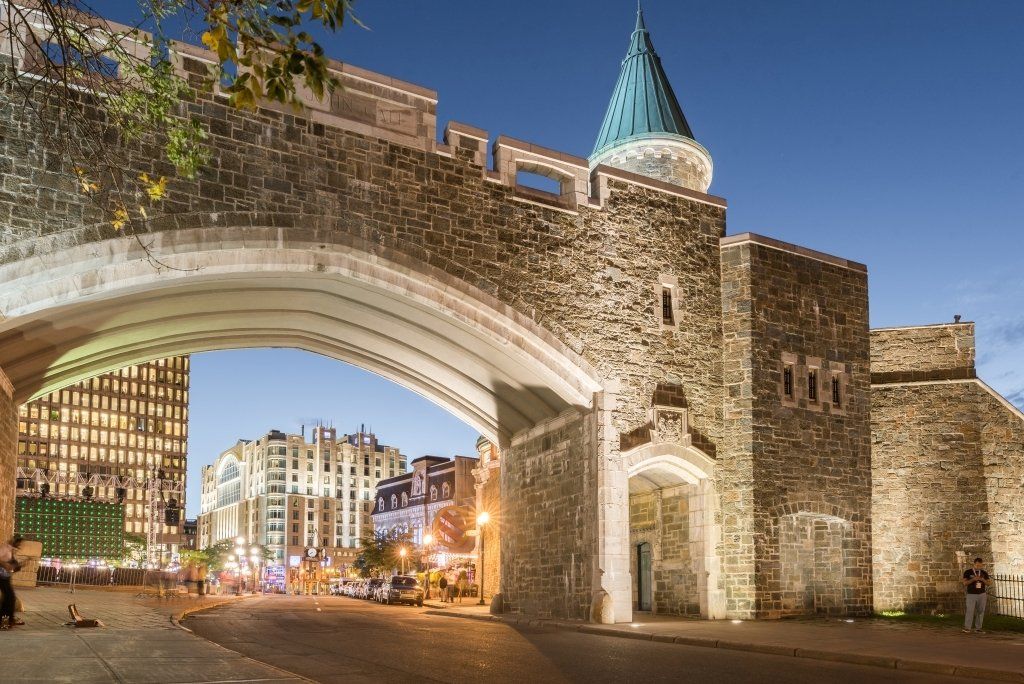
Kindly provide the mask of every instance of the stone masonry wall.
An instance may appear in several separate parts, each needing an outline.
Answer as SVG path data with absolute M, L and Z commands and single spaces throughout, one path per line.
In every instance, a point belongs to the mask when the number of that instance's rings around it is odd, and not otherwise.
M 503 454 L 501 471 L 502 507 L 501 553 L 503 560 L 501 586 L 508 610 L 545 617 L 588 619 L 592 595 L 590 588 L 593 556 L 597 531 L 594 506 L 596 475 L 591 451 L 596 437 L 593 417 L 565 415 L 509 448 Z
M 726 401 L 726 448 L 720 471 L 723 524 L 723 560 L 728 608 L 735 615 L 749 611 L 764 618 L 806 613 L 807 605 L 822 605 L 830 613 L 864 614 L 871 610 L 870 456 L 867 279 L 865 267 L 761 238 L 739 236 L 723 242 L 722 256 Z M 782 553 L 782 533 L 792 516 L 809 519 L 810 553 L 819 567 L 841 569 L 841 608 L 826 605 L 813 596 L 814 583 L 791 581 L 803 569 L 793 565 L 802 554 Z M 844 530 L 841 544 L 823 533 L 818 545 L 813 536 L 820 522 L 826 531 L 836 523 Z M 783 371 L 788 362 L 794 374 L 792 397 L 784 397 Z M 814 402 L 807 389 L 810 369 L 817 370 L 818 398 Z M 841 382 L 840 405 L 832 403 L 830 387 L 833 376 Z
M 1024 417 L 976 379 L 915 384 L 875 385 L 872 398 L 872 446 L 875 609 L 920 612 L 962 610 L 962 589 L 958 578 L 973 557 L 982 556 L 996 574 L 1024 573 L 1024 504 L 1020 493 L 1024 490 Z
M 871 371 L 873 383 L 973 378 L 975 357 L 974 323 L 962 323 L 915 327 L 876 329 L 871 331 Z
M 483 166 L 486 142 L 453 134 L 451 147 L 436 142 L 430 91 L 407 93 L 367 76 L 343 79 L 346 88 L 335 95 L 329 112 L 237 111 L 207 94 L 186 105 L 209 133 L 212 161 L 193 181 L 175 176 L 154 145 L 144 141 L 127 150 L 126 174 L 170 177 L 166 199 L 150 209 L 145 229 L 154 232 L 194 226 L 221 226 L 244 250 L 249 226 L 275 226 L 286 244 L 294 238 L 416 260 L 459 278 L 537 321 L 588 362 L 599 377 L 616 387 L 610 421 L 618 432 L 627 432 L 645 423 L 654 386 L 661 381 L 684 387 L 693 430 L 713 447 L 721 435 L 721 331 L 718 240 L 724 233 L 724 202 L 713 198 L 687 197 L 611 177 L 606 181 L 610 193 L 602 206 L 586 204 L 573 208 L 519 196 L 515 188 L 496 181 Z M 15 101 L 0 101 L 0 264 L 30 259 L 38 249 L 53 253 L 66 246 L 123 238 L 80 192 L 70 165 L 43 149 L 44 140 Z M 533 499 L 554 502 L 565 496 L 564 509 L 582 517 L 572 534 L 592 536 L 569 545 L 571 561 L 533 552 L 541 522 L 515 509 L 509 518 L 522 523 L 525 531 L 502 538 L 503 558 L 518 565 L 509 582 L 532 586 L 516 605 L 579 615 L 582 593 L 591 591 L 591 556 L 582 561 L 576 554 L 592 554 L 597 521 L 609 508 L 598 508 L 598 491 L 580 479 L 598 460 L 617 457 L 611 442 L 601 442 L 602 454 L 585 452 L 574 442 L 571 462 L 558 466 L 560 478 L 535 478 L 532 474 L 549 467 L 535 445 L 515 450 L 502 480 L 507 501 L 527 492 Z M 664 330 L 657 285 L 662 274 L 678 282 L 675 326 Z M 624 513 L 618 527 L 599 530 L 608 538 L 628 534 Z M 608 505 L 626 507 L 624 492 L 604 495 Z M 370 105 L 381 100 L 393 103 L 384 119 Z M 545 595 L 551 581 L 580 583 Z M 386 128 L 381 121 L 406 120 L 411 125 Z M 204 67 L 185 58 L 187 71 Z M 555 607 L 541 605 L 551 596 Z M 547 552 L 556 545 L 544 539 Z
M 18 426 L 17 407 L 12 397 L 13 389 L 0 368 L 0 540 L 8 540 L 14 532 L 15 491 L 17 459 L 17 436 Z

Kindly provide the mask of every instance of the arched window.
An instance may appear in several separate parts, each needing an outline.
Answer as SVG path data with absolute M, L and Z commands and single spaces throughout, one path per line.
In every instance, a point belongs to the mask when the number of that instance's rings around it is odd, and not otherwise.
M 402 507 L 406 507 L 408 504 L 408 497 L 407 493 L 403 492 L 401 496 L 401 499 Z
M 397 506 L 398 500 L 397 495 L 392 494 L 391 497 L 391 509 L 393 509 L 397 508 Z
M 445 482 L 442 487 L 442 497 L 446 500 L 450 498 L 451 490 L 449 483 Z
M 237 460 L 233 457 L 231 457 L 222 464 L 217 483 L 222 484 L 231 480 L 237 479 L 240 475 Z
M 378 508 L 379 512 L 384 510 L 384 500 L 381 496 L 378 500 Z
M 438 491 L 437 493 L 437 488 L 434 484 L 430 488 L 430 500 L 432 501 L 436 501 L 437 499 Z

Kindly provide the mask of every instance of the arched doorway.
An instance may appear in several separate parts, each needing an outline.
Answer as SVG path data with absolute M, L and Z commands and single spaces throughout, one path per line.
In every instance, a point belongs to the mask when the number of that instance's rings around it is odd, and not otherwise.
M 630 543 L 632 555 L 634 609 L 660 614 L 699 616 L 712 619 L 725 618 L 724 596 L 719 586 L 720 566 L 718 551 L 721 535 L 721 523 L 718 517 L 719 506 L 714 479 L 714 460 L 695 447 L 669 443 L 653 443 L 624 453 L 629 481 L 629 505 Z

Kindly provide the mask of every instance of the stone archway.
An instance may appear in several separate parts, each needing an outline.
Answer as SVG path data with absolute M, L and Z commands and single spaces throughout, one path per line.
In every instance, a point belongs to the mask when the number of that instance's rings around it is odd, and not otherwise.
M 0 322 L 0 365 L 14 386 L 15 400 L 21 402 L 93 375 L 163 355 L 262 346 L 299 348 L 346 361 L 380 374 L 440 404 L 498 444 L 508 444 L 512 434 L 570 410 L 588 411 L 601 384 L 591 366 L 548 331 L 487 293 L 407 254 L 333 235 L 330 243 L 271 227 L 277 217 L 269 215 L 264 226 L 223 226 L 176 230 L 172 239 L 156 239 L 164 268 L 154 268 L 130 239 L 122 238 L 66 249 L 50 264 L 35 260 L 0 266 L 0 278 L 7 284 L 0 294 L 0 307 L 7 319 Z M 246 247 L 235 244 L 239 232 L 244 233 Z
M 650 544 L 652 557 L 650 582 L 653 588 L 652 613 L 695 615 L 708 619 L 725 618 L 724 594 L 719 585 L 721 566 L 718 551 L 721 541 L 721 523 L 718 516 L 719 505 L 715 482 L 715 461 L 695 447 L 668 442 L 646 444 L 623 454 L 629 479 L 630 537 L 634 574 L 644 565 L 637 562 L 636 554 L 641 545 Z M 637 606 L 637 589 L 644 580 L 633 576 L 634 606 Z

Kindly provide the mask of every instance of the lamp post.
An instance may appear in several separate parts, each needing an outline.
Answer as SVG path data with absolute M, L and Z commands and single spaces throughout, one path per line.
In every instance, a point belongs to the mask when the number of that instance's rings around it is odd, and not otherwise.
M 424 556 L 426 559 L 425 582 L 425 599 L 429 600 L 430 598 L 431 575 L 430 558 L 430 553 L 429 548 L 433 542 L 432 534 L 428 533 L 423 536 L 423 544 L 425 553 Z
M 235 555 L 237 559 L 238 564 L 236 590 L 236 595 L 241 595 L 242 566 L 244 562 L 246 550 L 245 547 L 246 540 L 244 536 L 238 536 L 235 541 L 236 541 Z
M 479 583 L 480 597 L 477 605 L 485 605 L 484 596 L 484 530 L 486 525 L 489 521 L 489 513 L 486 511 L 482 511 L 477 514 L 477 525 L 479 537 Z
M 405 559 L 407 555 L 408 551 L 405 547 L 401 547 L 399 553 L 401 560 L 402 575 L 405 575 Z
M 75 593 L 74 587 L 75 581 L 77 575 L 78 563 L 73 563 L 66 566 L 72 571 L 71 576 L 71 580 L 69 593 Z

